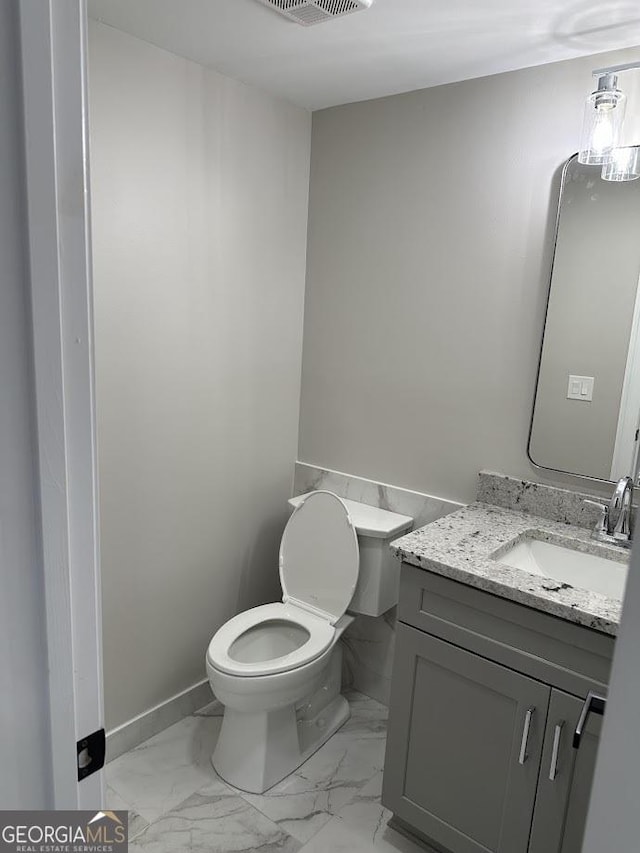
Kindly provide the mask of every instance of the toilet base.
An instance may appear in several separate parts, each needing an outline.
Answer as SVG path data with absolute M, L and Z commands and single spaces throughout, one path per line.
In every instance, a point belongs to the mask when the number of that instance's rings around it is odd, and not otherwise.
M 219 738 L 211 760 L 214 768 L 221 778 L 236 788 L 251 793 L 263 793 L 293 772 L 328 740 L 351 717 L 348 701 L 340 693 L 341 654 L 338 647 L 334 652 L 321 687 L 313 694 L 297 704 L 265 712 L 241 712 L 226 706 Z
M 295 770 L 315 752 L 349 719 L 350 711 L 347 700 L 340 695 L 318 715 L 317 720 L 307 720 L 300 724 L 296 724 L 295 709 L 291 707 L 261 714 L 242 714 L 229 709 L 225 711 L 219 743 L 211 759 L 214 768 L 221 778 L 236 788 L 251 793 L 262 794 Z

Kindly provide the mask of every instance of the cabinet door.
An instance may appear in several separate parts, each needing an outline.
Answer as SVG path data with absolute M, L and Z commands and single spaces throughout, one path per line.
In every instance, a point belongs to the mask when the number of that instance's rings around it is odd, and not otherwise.
M 601 727 L 601 717 L 589 714 L 578 751 L 572 748 L 573 734 L 584 704 L 583 700 L 553 689 L 551 697 L 529 853 L 580 853 L 582 845 Z
M 550 688 L 536 681 L 403 624 L 398 624 L 382 802 L 398 816 L 438 846 L 452 853 L 527 853 Z

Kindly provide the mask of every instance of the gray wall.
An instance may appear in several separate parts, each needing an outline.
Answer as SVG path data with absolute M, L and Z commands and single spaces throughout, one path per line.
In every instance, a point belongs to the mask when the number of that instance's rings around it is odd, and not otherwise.
M 299 456 L 301 461 L 461 501 L 473 500 L 478 469 L 485 468 L 534 479 L 540 476 L 527 460 L 526 447 L 550 269 L 554 216 L 561 164 L 577 149 L 584 98 L 589 89 L 592 67 L 638 58 L 631 50 L 528 69 L 314 113 Z
M 600 180 L 599 168 L 579 165 L 575 159 L 569 167 L 562 197 L 562 203 L 531 444 L 531 456 L 538 464 L 606 479 L 610 478 L 620 404 L 640 269 L 640 186 L 638 182 L 613 183 Z M 593 402 L 566 399 L 569 374 L 595 377 Z
M 210 638 L 225 621 L 240 610 L 279 597 L 277 554 L 291 490 L 297 443 L 302 338 L 311 119 L 308 113 L 104 25 L 92 23 L 90 31 L 90 72 L 98 437 L 100 476 L 106 718 L 111 729 L 205 678 L 204 657 Z
M 0 4 L 0 472 L 0 575 L 2 582 L 0 600 L 0 809 L 40 809 L 51 805 L 51 778 L 48 715 L 47 654 L 44 627 L 44 597 L 39 535 L 35 460 L 33 381 L 31 370 L 31 336 L 26 255 L 27 245 L 19 78 L 17 2 L 9 0 Z

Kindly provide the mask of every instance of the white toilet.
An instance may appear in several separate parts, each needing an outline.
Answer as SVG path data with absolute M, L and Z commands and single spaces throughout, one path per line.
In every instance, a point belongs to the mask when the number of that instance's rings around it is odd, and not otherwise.
M 327 491 L 315 491 L 288 501 L 294 508 L 281 539 L 279 569 L 284 601 L 254 608 L 232 618 L 212 637 L 206 656 L 207 673 L 213 692 L 225 707 L 222 729 L 211 761 L 220 776 L 238 789 L 261 794 L 296 769 L 349 718 L 349 703 L 340 694 L 342 661 L 339 637 L 354 619 L 345 612 L 379 615 L 397 603 L 399 568 L 387 545 L 413 525 L 410 517 L 343 499 Z

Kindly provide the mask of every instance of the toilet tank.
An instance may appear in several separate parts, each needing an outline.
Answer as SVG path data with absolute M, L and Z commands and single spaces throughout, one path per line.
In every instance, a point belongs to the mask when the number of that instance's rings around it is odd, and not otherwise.
M 400 563 L 393 555 L 389 547 L 392 541 L 411 529 L 414 518 L 344 498 L 340 498 L 347 508 L 357 533 L 360 557 L 358 580 L 354 595 L 348 608 L 350 613 L 378 616 L 397 604 L 398 598 Z M 300 504 L 306 495 L 300 495 L 289 500 L 289 504 L 293 509 Z

